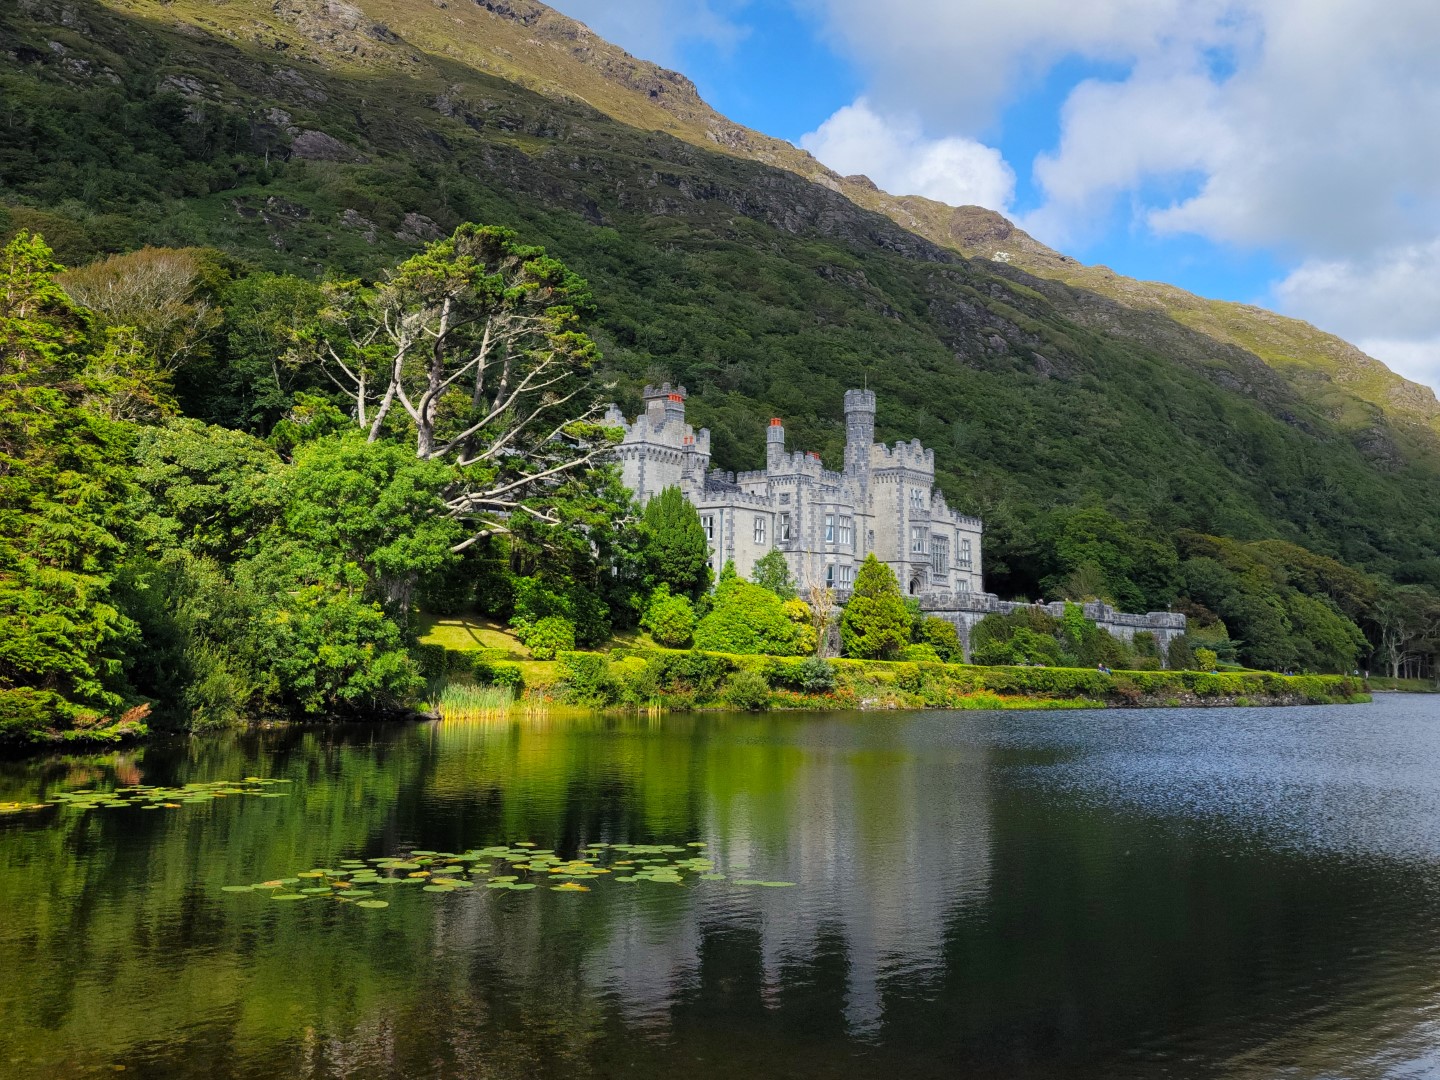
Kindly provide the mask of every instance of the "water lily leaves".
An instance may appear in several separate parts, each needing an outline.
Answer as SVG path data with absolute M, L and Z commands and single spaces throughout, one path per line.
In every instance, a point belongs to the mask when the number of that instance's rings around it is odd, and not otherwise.
M 338 859 L 336 867 L 315 867 L 292 876 L 251 885 L 221 887 L 223 891 L 235 893 L 259 891 L 275 899 L 296 900 L 320 898 L 372 909 L 389 906 L 388 901 L 370 900 L 378 886 L 415 885 L 424 893 L 447 893 L 482 885 L 491 890 L 532 891 L 544 882 L 550 892 L 589 893 L 601 879 L 683 886 L 696 881 L 726 881 L 715 860 L 694 849 L 706 846 L 698 841 L 680 845 L 595 843 L 585 845 L 575 857 L 563 857 L 557 852 L 540 849 L 535 842 L 523 841 L 512 845 L 470 849 L 462 853 L 411 850 L 407 855 Z M 790 887 L 796 883 L 737 877 L 733 884 L 758 887 Z M 110 797 L 89 794 L 79 801 L 103 806 Z

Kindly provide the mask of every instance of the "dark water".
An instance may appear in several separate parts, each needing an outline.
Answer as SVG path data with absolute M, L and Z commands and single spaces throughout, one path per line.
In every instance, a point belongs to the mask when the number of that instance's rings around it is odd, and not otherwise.
M 95 1075 L 201 1078 L 556 1077 L 1347 1077 L 1440 1075 L 1440 699 L 1390 696 L 1371 706 L 1262 710 L 681 718 L 308 731 L 153 746 L 117 754 L 0 763 L 0 802 L 43 799 L 59 790 L 265 777 L 292 779 L 287 798 L 227 798 L 158 811 L 52 809 L 0 818 L 0 1076 L 8 1080 Z M 798 882 L 784 890 L 693 880 L 683 886 L 598 881 L 586 895 L 472 889 L 445 896 L 395 888 L 388 910 L 222 893 L 219 888 L 416 848 L 453 851 L 526 839 L 569 855 L 588 842 L 703 843 L 726 874 Z

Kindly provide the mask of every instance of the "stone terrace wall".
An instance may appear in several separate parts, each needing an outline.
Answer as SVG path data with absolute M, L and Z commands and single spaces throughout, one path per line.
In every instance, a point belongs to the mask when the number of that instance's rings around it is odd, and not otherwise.
M 1031 608 L 1042 611 L 1057 619 L 1064 615 L 1065 603 L 1060 601 L 1043 604 L 1028 604 L 1001 600 L 992 593 L 931 593 L 919 597 L 924 613 L 945 618 L 956 625 L 967 657 L 970 652 L 970 630 L 989 613 L 1008 614 L 1022 608 Z M 1118 638 L 1131 642 L 1137 632 L 1148 631 L 1153 634 L 1162 657 L 1167 655 L 1170 641 L 1186 632 L 1186 615 L 1169 612 L 1151 612 L 1143 615 L 1119 612 L 1109 605 L 1096 601 L 1081 605 L 1085 617 Z

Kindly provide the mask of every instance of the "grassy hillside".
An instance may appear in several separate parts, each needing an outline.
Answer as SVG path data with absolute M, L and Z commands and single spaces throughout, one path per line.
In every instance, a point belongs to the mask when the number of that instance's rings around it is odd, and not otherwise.
M 1440 583 L 1440 488 L 1424 422 L 1367 402 L 1386 390 L 1333 380 L 1321 392 L 1284 371 L 1267 342 L 1220 334 L 1214 312 L 1183 318 L 1119 301 L 1088 279 L 1062 284 L 986 258 L 972 260 L 915 232 L 935 232 L 917 217 L 906 227 L 853 201 L 858 181 L 840 184 L 793 150 L 712 120 L 689 85 L 630 59 L 536 5 L 492 2 L 448 7 L 415 1 L 216 3 L 27 2 L 0 10 L 0 232 L 38 227 L 69 263 L 145 244 L 215 246 L 245 265 L 311 275 L 373 273 L 465 219 L 513 225 L 591 279 L 612 396 L 634 409 L 639 385 L 662 376 L 690 387 L 692 419 L 712 427 L 717 465 L 753 468 L 761 459 L 765 420 L 783 415 L 792 440 L 840 464 L 842 391 L 865 380 L 880 393 L 879 435 L 930 443 L 951 505 L 990 519 L 991 587 L 1033 594 L 1041 574 L 1028 524 L 1055 506 L 1100 505 L 1169 533 L 1185 528 L 1246 538 L 1280 537 L 1401 580 Z
M 841 177 L 792 145 L 745 128 L 712 111 L 686 77 L 630 56 L 575 22 L 532 0 L 490 0 L 453 7 L 403 0 L 366 0 L 356 7 L 288 5 L 265 24 L 265 30 L 309 58 L 332 64 L 402 71 L 411 58 L 398 63 L 356 19 L 359 11 L 425 53 L 456 60 L 470 69 L 494 74 L 560 101 L 582 102 L 635 129 L 664 132 L 699 147 L 783 168 L 841 194 L 857 206 L 884 214 L 904 229 L 941 246 L 989 260 L 1001 251 L 1011 267 L 1083 290 L 1045 289 L 1054 304 L 1077 322 L 1183 359 L 1223 380 L 1263 362 L 1298 396 L 1321 410 L 1376 463 L 1385 468 L 1419 455 L 1433 463 L 1440 458 L 1440 404 L 1430 389 L 1405 380 L 1345 342 L 1301 322 L 1246 305 L 1206 300 L 1164 284 L 1127 279 L 1103 267 L 1088 267 L 1039 244 L 999 216 L 977 207 L 954 208 L 928 199 L 882 192 L 864 176 Z M 254 32 L 244 8 L 227 7 L 208 15 L 237 34 Z M 1199 330 L 1205 345 L 1176 332 L 1180 328 Z M 1096 296 L 1117 302 L 1096 305 Z

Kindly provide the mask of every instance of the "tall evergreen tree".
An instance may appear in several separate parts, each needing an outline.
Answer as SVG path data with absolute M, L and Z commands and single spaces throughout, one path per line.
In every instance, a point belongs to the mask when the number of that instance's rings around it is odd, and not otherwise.
M 97 724 L 101 716 L 119 711 L 122 647 L 133 626 L 113 605 L 109 589 L 121 543 L 116 534 L 125 489 L 126 430 L 86 403 L 104 390 L 87 372 L 90 323 L 54 283 L 60 269 L 41 237 L 21 233 L 0 254 L 0 739 L 33 737 L 38 729 Z
M 709 545 L 697 511 L 677 486 L 664 489 L 646 503 L 642 521 L 647 532 L 646 551 L 652 587 L 661 584 L 668 585 L 672 593 L 696 599 L 710 587 Z
M 868 555 L 857 574 L 852 597 L 845 607 L 841 620 L 841 635 L 846 655 L 856 658 L 877 659 L 892 659 L 909 640 L 912 620 L 893 570 L 872 554 Z
M 795 599 L 797 592 L 785 556 L 779 549 L 773 549 L 756 562 L 752 576 L 755 583 L 768 589 L 784 600 Z

